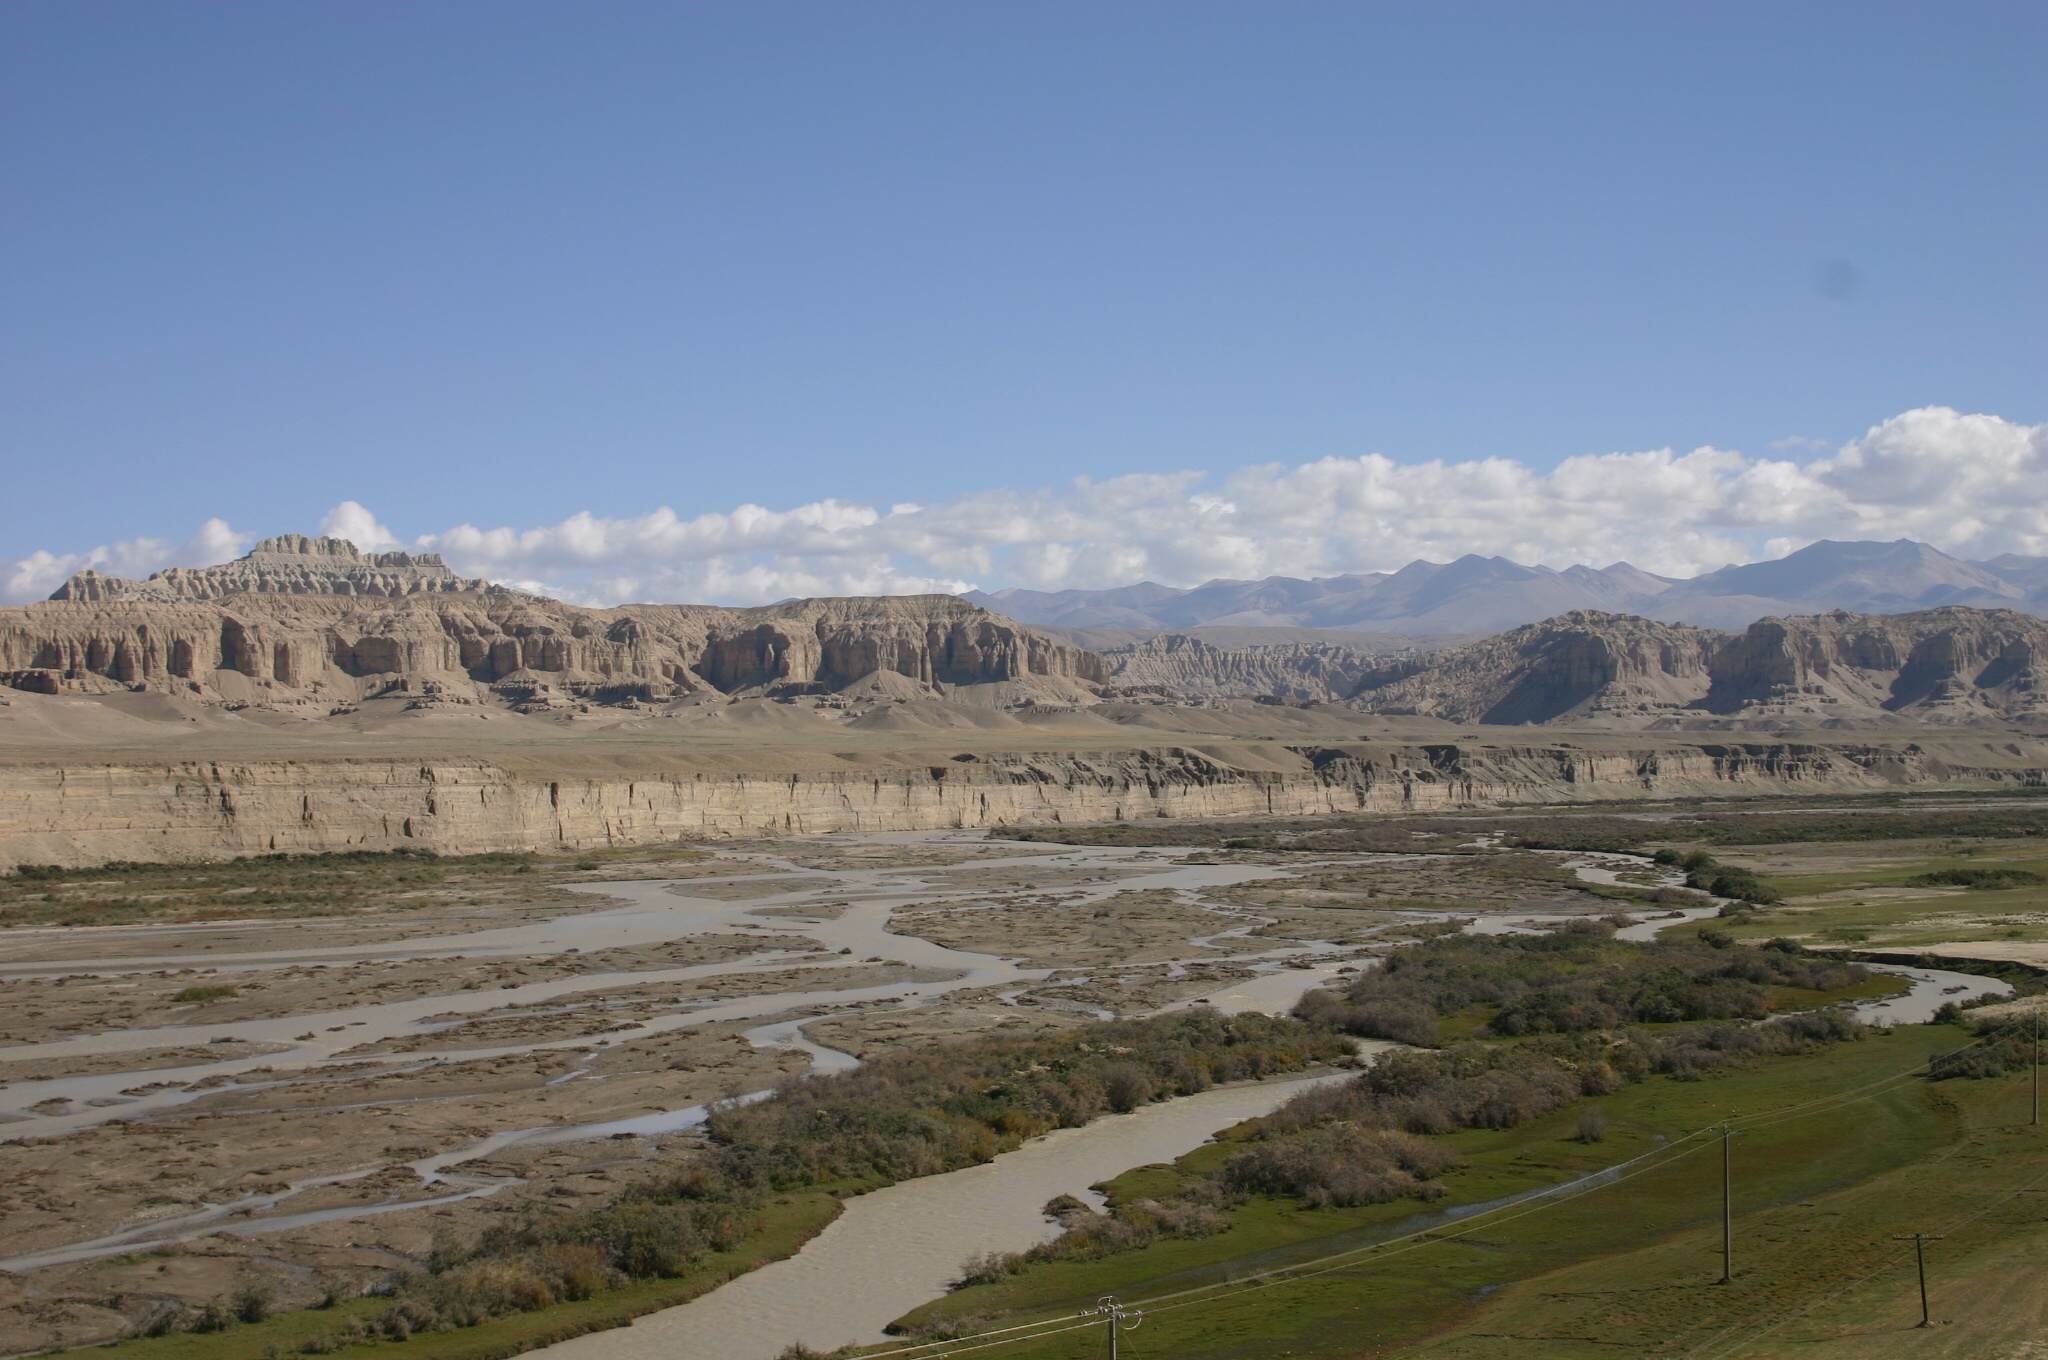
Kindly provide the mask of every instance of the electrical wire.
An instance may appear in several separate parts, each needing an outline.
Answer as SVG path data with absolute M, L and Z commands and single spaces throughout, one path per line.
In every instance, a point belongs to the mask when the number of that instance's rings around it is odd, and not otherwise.
M 1913 1254 L 1899 1249 L 1876 1268 L 1811 1300 L 1804 1306 L 1757 1327 L 1750 1335 L 1732 1337 L 1735 1350 L 1723 1352 L 1728 1355 L 1736 1354 L 1742 1348 L 1879 1276 L 1903 1265 Z M 2048 1171 L 2043 1171 L 2014 1188 L 1999 1195 L 1976 1211 L 1946 1227 L 1941 1236 L 1952 1237 L 2000 1206 L 2013 1200 L 2048 1179 Z M 1728 1329 L 1719 1336 L 1708 1340 L 1686 1354 L 1685 1360 L 1707 1356 L 1713 1348 L 1731 1340 Z
M 1470 1218 L 1454 1232 L 1425 1229 L 1258 1274 L 1151 1297 L 1140 1301 L 1148 1315 L 1217 1303 L 1246 1294 L 1385 1261 L 1439 1243 L 1459 1240 L 1482 1228 L 1496 1228 L 1654 1171 L 1712 1145 L 1693 1142 L 1718 1130 L 1717 1124 L 1690 1132 L 1657 1149 L 1575 1181 L 1548 1188 Z M 862 1360 L 925 1354 L 932 1360 L 1024 1342 L 1101 1324 L 1082 1312 L 948 1340 L 938 1340 L 867 1354 Z M 1879 1098 L 1925 1075 L 1932 1060 L 1869 1083 L 1743 1118 L 1734 1124 L 1738 1132 L 1765 1128 Z M 1947 1060 L 2004 1037 L 2000 1031 L 1938 1056 Z M 1608 1173 L 1632 1165 L 1636 1168 L 1615 1176 Z

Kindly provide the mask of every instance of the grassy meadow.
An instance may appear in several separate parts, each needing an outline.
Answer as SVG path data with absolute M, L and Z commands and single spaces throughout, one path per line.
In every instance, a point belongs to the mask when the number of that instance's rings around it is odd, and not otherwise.
M 1000 1327 L 1073 1312 L 1109 1292 L 1139 1307 L 1158 1299 L 1125 1353 L 1185 1357 L 1356 1357 L 1465 1343 L 1443 1354 L 1497 1355 L 1660 1354 L 1712 1317 L 1730 1317 L 1742 1292 L 1719 1291 L 1720 1144 L 1713 1136 L 1680 1141 L 1727 1118 L 1743 1129 L 1734 1145 L 1741 1278 L 1764 1281 L 1767 1240 L 1781 1236 L 1785 1206 L 1812 1205 L 1926 1161 L 1957 1161 L 1974 1129 L 2011 1118 L 2019 1079 L 1928 1084 L 1914 1075 L 1931 1055 L 1966 1041 L 1958 1028 L 1908 1027 L 1806 1056 L 1766 1059 L 1687 1082 L 1660 1077 L 1505 1130 L 1468 1130 L 1444 1137 L 1469 1164 L 1442 1177 L 1450 1195 L 1427 1208 L 1407 1201 L 1340 1210 L 1265 1198 L 1238 1210 L 1231 1231 L 1090 1262 L 1036 1266 L 1000 1282 L 963 1289 L 905 1321 L 913 1328 L 959 1318 Z M 1465 1222 L 1447 1213 L 1563 1182 L 1666 1149 L 1623 1181 L 1558 1199 L 1541 1199 Z M 1164 1167 L 1139 1169 L 1105 1187 L 1113 1198 L 1157 1197 L 1230 1155 L 1229 1138 Z M 1576 1269 L 1598 1311 L 1556 1332 L 1544 1282 Z M 1803 1239 L 1809 1252 L 1852 1252 L 1865 1228 L 1823 1209 Z M 1529 1327 L 1556 1333 L 1537 1348 L 1522 1351 L 1489 1321 L 1502 1308 L 1521 1308 Z M 1331 1268 L 1255 1288 L 1227 1282 L 1342 1252 L 1356 1252 Z M 1050 1357 L 1084 1353 L 1064 1336 L 1001 1348 L 1004 1356 Z M 1578 1115 L 1590 1104 L 1607 1117 L 1604 1142 L 1580 1141 Z M 1612 1260 L 1629 1261 L 1626 1290 L 1592 1283 Z M 1894 1195 L 1899 1221 L 1938 1210 Z M 2032 1143 L 2005 1152 L 2029 1165 Z M 2048 1136 L 2039 1157 L 2048 1170 Z

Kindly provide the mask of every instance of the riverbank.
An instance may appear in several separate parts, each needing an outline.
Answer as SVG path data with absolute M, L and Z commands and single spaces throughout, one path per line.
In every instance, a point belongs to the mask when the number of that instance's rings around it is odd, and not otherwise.
M 1343 1078 L 1339 1074 L 1242 1083 L 1104 1118 L 1082 1128 L 1057 1130 L 979 1167 L 903 1182 L 847 1201 L 845 1213 L 798 1253 L 682 1306 L 640 1318 L 628 1329 L 551 1346 L 541 1353 L 562 1360 L 649 1360 L 686 1353 L 693 1360 L 773 1360 L 797 1343 L 819 1350 L 884 1342 L 887 1324 L 944 1295 L 971 1255 L 1020 1251 L 1056 1235 L 1041 1207 L 1059 1194 L 1093 1198 L 1092 1185 L 1146 1164 L 1173 1161 L 1233 1125 L 1264 1115 L 1306 1087 Z
M 1314 1209 L 1285 1200 L 1255 1200 L 1236 1212 L 1234 1228 L 1214 1238 L 1171 1242 L 1095 1261 L 1037 1265 L 992 1284 L 972 1286 L 904 1320 L 911 1327 L 971 1316 L 1001 1316 L 1004 1327 L 1076 1313 L 1107 1292 L 1147 1311 L 1145 1342 L 1154 1352 L 1194 1360 L 1242 1356 L 1254 1337 L 1260 1354 L 1332 1358 L 1396 1352 L 1458 1322 L 1504 1286 L 1689 1232 L 1719 1210 L 1718 1144 L 1697 1134 L 1730 1114 L 1744 1131 L 1737 1149 L 1738 1214 L 1812 1198 L 1907 1169 L 1953 1144 L 1959 1130 L 1952 1087 L 2009 1101 L 2017 1082 L 1928 1084 L 1917 1077 L 1929 1056 L 1967 1041 L 1954 1027 L 1903 1027 L 1803 1057 L 1771 1058 L 1688 1082 L 1658 1078 L 1506 1130 L 1472 1130 L 1443 1137 L 1469 1164 L 1444 1176 L 1445 1206 L 1424 1215 L 1403 1204 Z M 1205 1146 L 1166 1169 L 1140 1169 L 1109 1184 L 1112 1200 L 1158 1197 L 1213 1169 L 1229 1149 Z M 1645 1168 L 1605 1187 L 1476 1218 L 1459 1211 L 1572 1181 L 1645 1156 Z M 1072 1338 L 1005 1346 L 1001 1356 L 1051 1360 L 1072 1353 Z M 1602 1142 L 1579 1141 L 1578 1114 L 1596 1105 L 1607 1120 Z M 1696 1236 L 1683 1266 L 1704 1287 L 1714 1262 Z M 1249 1290 L 1229 1282 L 1290 1267 L 1300 1274 Z M 1603 1344 L 1633 1345 L 1626 1329 L 1587 1321 Z M 1461 1354 L 1553 1356 L 1532 1339 L 1528 1351 L 1475 1349 Z M 1333 1270 L 1306 1265 L 1343 1252 Z M 1804 1113 L 1765 1118 L 1796 1106 Z

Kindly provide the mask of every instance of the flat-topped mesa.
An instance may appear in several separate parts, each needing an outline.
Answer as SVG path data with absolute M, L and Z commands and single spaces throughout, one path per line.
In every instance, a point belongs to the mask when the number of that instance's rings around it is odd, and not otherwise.
M 138 600 L 166 602 L 212 600 L 239 594 L 263 594 L 398 597 L 426 593 L 504 591 L 486 580 L 458 577 L 437 554 L 363 553 L 352 543 L 340 538 L 287 535 L 261 540 L 248 555 L 231 562 L 205 568 L 168 568 L 140 581 L 105 575 L 89 569 L 73 576 L 49 598 L 53 601 L 96 602 Z
M 0 686 L 47 694 L 153 690 L 235 707 L 335 711 L 376 696 L 404 695 L 413 707 L 502 702 L 530 711 L 575 703 L 663 703 L 703 690 L 785 697 L 835 693 L 880 672 L 905 677 L 916 693 L 933 697 L 954 687 L 1001 685 L 1000 699 L 1089 702 L 1106 673 L 1099 655 L 1059 643 L 953 596 L 799 600 L 750 610 L 698 605 L 634 605 L 594 610 L 457 577 L 435 557 L 362 553 L 341 539 L 268 539 L 248 556 L 221 567 L 161 573 L 142 583 L 82 573 L 48 603 L 0 610 Z

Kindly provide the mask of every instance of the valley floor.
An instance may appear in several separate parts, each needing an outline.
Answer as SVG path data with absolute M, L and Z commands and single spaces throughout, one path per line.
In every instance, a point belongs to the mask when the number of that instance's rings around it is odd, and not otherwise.
M 262 860 L 196 870 L 127 865 L 0 880 L 0 1210 L 10 1231 L 0 1284 L 0 1351 L 98 1343 L 126 1333 L 171 1300 L 197 1306 L 263 1280 L 292 1308 L 415 1270 L 437 1247 L 548 1208 L 597 1205 L 703 1148 L 703 1107 L 865 1059 L 980 1035 L 1042 1031 L 1193 1006 L 1271 1011 L 1437 931 L 1528 931 L 1621 912 L 1675 935 L 1796 936 L 1823 947 L 1958 943 L 1985 929 L 2028 932 L 2040 884 L 1995 873 L 1976 889 L 1915 882 L 1959 866 L 2032 874 L 2035 799 L 1958 800 L 1879 807 L 1643 806 L 1624 815 L 1494 812 L 1456 818 L 1114 826 L 1019 842 L 955 832 L 804 838 L 583 855 Z M 2048 1298 L 2025 1253 L 2047 1243 L 2031 1189 L 2048 1190 L 2048 1139 L 2025 1125 L 2021 1078 L 1924 1082 L 1926 1057 L 1969 1041 L 1957 1027 L 1902 1024 L 1868 1039 L 1683 1081 L 1660 1077 L 1600 1098 L 1606 1140 L 1579 1141 L 1574 1106 L 1513 1129 L 1445 1135 L 1470 1164 L 1446 1176 L 1449 1200 L 1340 1209 L 1254 1199 L 1226 1232 L 1091 1261 L 1042 1265 L 952 1294 L 903 1320 L 973 1319 L 970 1330 L 1068 1313 L 1111 1291 L 1149 1310 L 1131 1356 L 1969 1355 L 2020 1345 Z M 690 1274 L 406 1344 L 421 1358 L 499 1355 L 685 1299 L 743 1264 L 736 1256 Z M 1784 889 L 1785 903 L 1714 918 L 1640 851 L 1690 839 Z M 128 1343 L 136 1359 L 256 1356 L 369 1306 L 367 1300 L 233 1331 Z M 1948 1232 L 1929 1264 L 1952 1326 L 1893 1336 L 1907 1288 L 1891 1232 Z M 838 1211 L 829 1194 L 776 1200 L 742 1254 L 754 1264 L 794 1250 Z M 1725 1290 L 1718 1278 L 1718 1148 L 1700 1133 L 1726 1118 L 1737 1123 L 1738 1279 Z M 1169 1168 L 1143 1167 L 1109 1183 L 1111 1198 L 1154 1196 L 1228 1155 L 1228 1137 Z M 1841 830 L 1889 816 L 1867 839 L 1743 844 L 1750 827 Z M 1840 996 L 1779 999 L 1788 1007 L 1846 1001 L 1877 1018 L 1903 983 L 1873 978 Z M 1471 1210 L 1627 1163 L 1622 1179 L 1468 1218 Z M 1064 1357 L 1077 1336 L 989 1353 Z M 1444 1017 L 1452 1039 L 1485 1023 L 1478 1014 Z M 1973 836 L 1940 819 L 1989 811 Z

